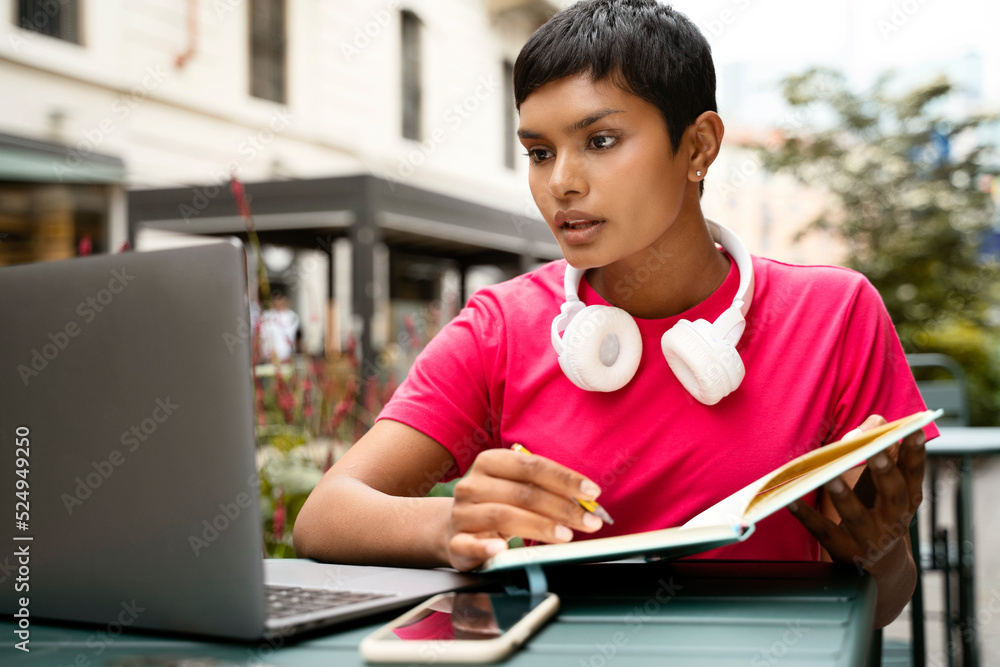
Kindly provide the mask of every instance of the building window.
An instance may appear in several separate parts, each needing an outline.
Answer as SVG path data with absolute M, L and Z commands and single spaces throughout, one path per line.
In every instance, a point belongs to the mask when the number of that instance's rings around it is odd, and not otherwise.
M 79 44 L 79 0 L 17 0 L 17 25 L 22 28 L 70 42 Z
M 405 139 L 420 140 L 421 114 L 421 71 L 420 23 L 416 15 L 408 11 L 403 11 L 401 15 L 402 23 L 402 105 L 403 109 L 402 126 L 402 132 Z
M 286 103 L 286 13 L 284 0 L 250 0 L 250 60 L 251 96 L 282 103 Z
M 504 127 L 503 138 L 504 142 L 503 153 L 505 166 L 509 169 L 515 169 L 516 149 L 520 146 L 515 135 L 516 129 L 516 110 L 514 104 L 513 75 L 513 63 L 505 60 L 503 64 L 504 98 Z

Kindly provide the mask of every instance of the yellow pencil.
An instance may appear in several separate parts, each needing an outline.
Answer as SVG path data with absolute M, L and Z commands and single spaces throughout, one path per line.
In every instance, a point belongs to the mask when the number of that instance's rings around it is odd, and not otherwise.
M 614 524 L 614 521 L 606 510 L 596 502 L 591 500 L 576 498 L 571 498 L 587 511 L 592 513 L 599 517 L 608 524 Z M 532 455 L 522 444 L 516 443 L 510 448 L 514 451 L 527 455 Z

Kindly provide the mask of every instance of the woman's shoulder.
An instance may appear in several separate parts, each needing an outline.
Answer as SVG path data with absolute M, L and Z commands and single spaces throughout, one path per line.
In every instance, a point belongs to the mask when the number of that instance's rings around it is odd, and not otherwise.
M 845 295 L 845 290 L 852 293 L 872 287 L 866 276 L 855 270 L 841 266 L 818 264 L 797 264 L 761 257 L 753 256 L 754 272 L 758 285 L 762 281 L 771 289 L 812 292 L 831 289 L 839 290 L 839 294 Z

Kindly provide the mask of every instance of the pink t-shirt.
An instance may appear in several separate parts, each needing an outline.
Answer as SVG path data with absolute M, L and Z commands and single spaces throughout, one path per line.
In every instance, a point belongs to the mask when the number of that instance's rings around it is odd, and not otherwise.
M 893 420 L 925 408 L 890 320 L 877 291 L 861 274 L 838 267 L 796 266 L 754 257 L 755 287 L 745 331 L 737 347 L 747 371 L 741 387 L 714 406 L 704 406 L 687 393 L 670 370 L 660 350 L 660 336 L 679 319 L 715 319 L 732 303 L 740 277 L 734 262 L 724 283 L 708 299 L 680 315 L 660 320 L 636 319 L 644 343 L 637 375 L 624 388 L 610 393 L 581 391 L 564 376 L 550 341 L 550 326 L 565 298 L 563 288 L 564 260 L 555 261 L 523 276 L 479 290 L 457 317 L 430 342 L 379 417 L 406 423 L 437 441 L 454 455 L 456 465 L 449 476 L 464 474 L 480 450 L 519 444 L 582 473 L 602 486 L 600 502 L 616 521 L 592 535 L 577 533 L 575 539 L 612 536 L 681 525 L 705 509 L 795 457 L 836 440 L 874 414 Z M 748 541 L 706 553 L 702 557 L 774 560 L 817 560 L 819 544 L 788 511 L 781 511 L 759 523 Z M 583 280 L 580 299 L 588 305 L 609 305 Z M 816 492 L 804 498 L 815 505 Z M 937 433 L 932 425 L 926 431 L 929 438 Z

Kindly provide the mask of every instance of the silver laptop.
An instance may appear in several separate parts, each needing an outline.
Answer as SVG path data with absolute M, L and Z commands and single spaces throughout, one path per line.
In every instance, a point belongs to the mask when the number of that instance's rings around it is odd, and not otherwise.
M 451 571 L 363 567 L 265 559 L 257 487 L 250 343 L 244 337 L 248 320 L 244 252 L 231 242 L 219 244 L 146 253 L 129 253 L 0 268 L 0 433 L 7 444 L 0 470 L 0 495 L 8 502 L 7 546 L 0 555 L 0 613 L 16 615 L 26 601 L 31 617 L 245 639 L 292 633 L 408 605 L 436 593 L 474 585 L 477 579 Z

